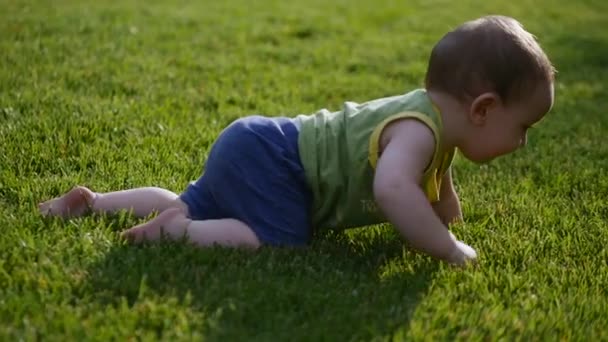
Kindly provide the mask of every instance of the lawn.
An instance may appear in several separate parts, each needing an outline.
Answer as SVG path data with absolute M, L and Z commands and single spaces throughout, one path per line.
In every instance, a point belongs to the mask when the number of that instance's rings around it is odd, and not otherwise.
M 234 341 L 505 340 L 608 340 L 608 145 L 606 141 L 608 97 L 608 2 L 559 0 L 491 1 L 296 0 L 152 1 L 0 0 L 0 340 L 185 340 Z M 131 247 L 118 239 L 118 232 L 141 221 L 126 214 L 68 220 L 42 219 L 35 205 L 80 183 L 100 192 L 142 186 L 160 186 L 179 192 L 201 173 L 212 139 L 233 119 L 253 113 L 294 116 L 323 108 L 336 109 L 345 101 L 362 101 L 405 92 L 422 85 L 428 53 L 442 34 L 462 22 L 491 12 L 514 16 L 536 35 L 558 69 L 556 103 L 551 113 L 530 135 L 528 148 L 481 167 L 458 157 L 453 168 L 467 223 L 453 227 L 456 235 L 477 249 L 481 257 L 475 268 L 456 269 L 409 251 L 389 225 L 320 234 L 310 247 L 295 250 L 266 248 L 254 253 L 216 248 L 203 250 L 177 243 Z

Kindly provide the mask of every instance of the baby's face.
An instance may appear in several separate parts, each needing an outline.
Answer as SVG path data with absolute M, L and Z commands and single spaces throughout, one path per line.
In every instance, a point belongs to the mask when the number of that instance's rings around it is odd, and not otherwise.
M 462 151 L 468 159 L 477 162 L 486 162 L 498 157 L 512 152 L 526 145 L 527 141 L 527 133 L 528 129 L 541 120 L 547 112 L 551 109 L 554 99 L 554 90 L 553 83 L 544 82 L 537 86 L 531 94 L 524 99 L 520 100 L 515 100 L 506 105 L 500 104 L 489 113 L 486 123 L 476 133 L 474 139 L 468 147 L 466 151 Z

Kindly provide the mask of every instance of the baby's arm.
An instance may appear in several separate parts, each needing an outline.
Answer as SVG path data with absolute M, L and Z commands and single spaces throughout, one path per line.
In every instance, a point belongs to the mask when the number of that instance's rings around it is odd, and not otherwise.
M 459 198 L 453 186 L 451 167 L 443 177 L 440 190 L 440 200 L 432 205 L 436 213 L 445 225 L 462 221 L 462 213 Z
M 378 205 L 388 219 L 412 247 L 439 259 L 456 264 L 464 264 L 467 260 L 475 258 L 475 252 L 460 248 L 456 241 L 436 214 L 420 186 L 424 171 L 431 161 L 435 146 L 435 139 L 429 128 L 421 122 L 414 120 L 400 120 L 386 127 L 381 136 L 382 151 L 377 164 L 374 179 L 374 194 Z

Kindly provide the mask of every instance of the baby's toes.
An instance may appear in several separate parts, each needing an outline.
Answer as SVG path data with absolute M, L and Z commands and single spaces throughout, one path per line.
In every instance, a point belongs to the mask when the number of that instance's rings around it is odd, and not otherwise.
M 39 213 L 44 216 L 47 216 L 51 214 L 51 208 L 52 210 L 51 203 L 52 205 L 51 201 L 48 201 L 40 203 L 39 202 L 38 207 Z
M 125 239 L 127 242 L 132 243 L 138 243 L 142 241 L 143 241 L 143 233 L 140 229 L 136 228 L 132 228 L 124 231 L 120 234 L 121 238 Z

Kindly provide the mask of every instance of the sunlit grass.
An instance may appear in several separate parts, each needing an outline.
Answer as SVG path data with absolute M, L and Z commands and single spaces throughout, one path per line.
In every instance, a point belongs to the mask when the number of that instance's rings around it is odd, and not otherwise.
M 608 72 L 608 5 L 599 1 L 409 1 L 226 1 L 206 2 L 74 1 L 0 1 L 0 333 L 1 340 L 207 339 L 212 340 L 449 340 L 458 339 L 607 340 L 608 313 L 608 209 L 606 83 Z M 264 249 L 255 253 L 218 249 L 201 250 L 178 244 L 131 247 L 118 240 L 117 232 L 139 222 L 125 213 L 110 217 L 89 217 L 67 221 L 41 218 L 36 211 L 36 202 L 59 194 L 79 183 L 101 192 L 140 186 L 160 186 L 179 192 L 201 173 L 210 144 L 223 127 L 235 118 L 254 113 L 292 116 L 325 108 L 336 109 L 345 101 L 364 101 L 421 86 L 431 45 L 447 30 L 464 21 L 492 12 L 515 16 L 538 37 L 559 70 L 554 110 L 531 134 L 527 149 L 482 167 L 457 158 L 454 171 L 467 223 L 454 228 L 456 235 L 476 248 L 481 256 L 477 267 L 459 271 L 409 251 L 388 225 L 320 235 L 308 249 Z

